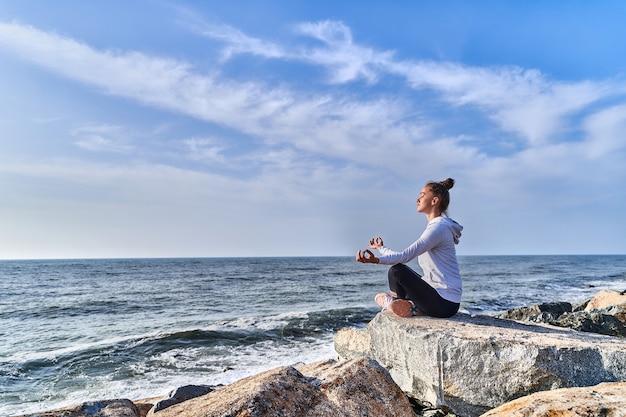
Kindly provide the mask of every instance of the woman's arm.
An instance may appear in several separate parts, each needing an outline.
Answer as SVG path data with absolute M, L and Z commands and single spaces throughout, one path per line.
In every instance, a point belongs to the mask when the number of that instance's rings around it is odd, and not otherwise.
M 384 246 L 382 246 L 378 249 L 382 256 L 378 258 L 378 263 L 391 265 L 399 263 L 407 263 L 423 253 L 424 253 L 443 242 L 445 238 L 446 226 L 438 227 L 440 224 L 429 224 L 418 240 L 414 242 L 407 248 L 400 252 L 394 251 Z

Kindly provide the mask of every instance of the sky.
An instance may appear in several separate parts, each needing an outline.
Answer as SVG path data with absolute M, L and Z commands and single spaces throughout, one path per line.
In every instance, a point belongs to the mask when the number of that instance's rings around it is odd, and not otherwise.
M 0 259 L 271 256 L 352 256 L 379 235 L 387 246 L 400 251 L 417 239 L 427 224 L 425 216 L 416 212 L 416 198 L 426 182 L 455 178 L 448 215 L 464 226 L 458 255 L 626 254 L 626 222 L 626 2 L 620 1 L 339 1 L 194 1 L 142 0 L 132 1 L 4 0 L 0 2 Z

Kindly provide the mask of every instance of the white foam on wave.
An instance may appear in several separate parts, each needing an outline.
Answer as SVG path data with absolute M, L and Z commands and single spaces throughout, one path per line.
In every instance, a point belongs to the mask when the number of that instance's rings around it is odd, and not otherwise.
M 46 360 L 54 360 L 61 356 L 65 356 L 79 352 L 103 347 L 116 345 L 121 343 L 144 339 L 147 337 L 155 337 L 158 333 L 153 333 L 152 335 L 126 336 L 122 336 L 95 341 L 78 343 L 62 348 L 45 351 L 23 352 L 19 352 L 5 358 L 0 358 L 0 364 L 13 362 L 20 363 L 31 361 Z
M 243 378 L 281 366 L 292 366 L 304 363 L 310 363 L 336 357 L 331 336 L 327 338 L 315 340 L 305 344 L 299 343 L 282 344 L 271 341 L 265 341 L 238 348 L 230 348 L 226 350 L 219 356 L 207 356 L 203 354 L 201 347 L 197 347 L 173 350 L 160 355 L 155 360 L 161 360 L 170 364 L 171 368 L 154 368 L 147 371 L 146 375 L 151 382 L 160 385 L 149 392 L 134 393 L 135 398 L 154 396 L 155 389 L 161 396 L 170 390 L 180 386 L 191 384 L 203 384 L 210 385 L 229 384 Z
M 206 330 L 221 330 L 230 328 L 246 330 L 252 329 L 271 330 L 283 327 L 289 324 L 289 321 L 295 319 L 306 319 L 310 316 L 308 312 L 286 312 L 264 317 L 243 317 L 232 320 L 224 321 L 208 326 Z
M 83 402 L 114 398 L 127 398 L 134 400 L 164 396 L 177 387 L 188 385 L 212 385 L 229 384 L 246 377 L 278 367 L 310 363 L 336 357 L 331 340 L 319 341 L 303 346 L 299 344 L 283 346 L 267 341 L 239 349 L 233 349 L 229 355 L 220 358 L 203 356 L 201 347 L 177 349 L 163 353 L 133 366 L 134 371 L 140 374 L 130 379 L 116 380 L 109 375 L 93 378 L 82 388 L 72 390 L 66 393 L 56 392 L 57 398 L 47 402 L 39 403 L 22 411 L 28 413 L 36 412 Z M 155 362 L 169 365 L 164 367 L 153 367 L 147 362 Z
M 128 347 L 133 347 L 148 340 L 154 340 L 178 333 L 191 332 L 199 330 L 204 331 L 223 331 L 228 329 L 251 330 L 260 330 L 267 331 L 281 328 L 289 324 L 290 319 L 307 319 L 310 313 L 304 312 L 288 312 L 265 317 L 254 318 L 246 317 L 222 321 L 198 328 L 183 328 L 175 329 L 165 332 L 160 330 L 151 333 L 121 336 L 86 342 L 77 343 L 61 348 L 45 351 L 32 351 L 18 352 L 4 358 L 0 357 L 0 364 L 17 363 L 22 363 L 30 361 L 49 360 L 55 360 L 62 356 L 68 356 L 83 351 L 113 346 L 123 343 L 129 343 Z

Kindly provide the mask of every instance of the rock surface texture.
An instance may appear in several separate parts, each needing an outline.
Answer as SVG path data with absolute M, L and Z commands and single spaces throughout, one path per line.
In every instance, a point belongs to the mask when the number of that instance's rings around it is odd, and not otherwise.
M 609 307 L 626 303 L 626 292 L 620 292 L 612 290 L 603 290 L 598 293 L 586 304 L 585 311 L 589 311 L 597 309 L 601 309 Z
M 624 297 L 621 293 L 614 291 L 604 291 L 580 308 L 575 308 L 568 302 L 556 302 L 540 304 L 526 307 L 514 308 L 497 316 L 501 318 L 536 323 L 545 323 L 560 327 L 570 328 L 575 330 L 621 337 L 626 337 L 626 304 L 611 305 L 609 301 L 620 301 Z
M 114 400 L 94 401 L 82 403 L 75 406 L 33 414 L 27 415 L 33 417 L 121 417 L 141 417 L 141 413 L 140 408 L 131 401 L 127 399 L 116 399 Z
M 342 358 L 349 359 L 367 357 L 374 359 L 386 368 L 401 388 L 411 395 L 441 407 L 447 407 L 463 417 L 477 416 L 493 408 L 530 393 L 568 387 L 592 386 L 604 382 L 626 381 L 626 343 L 624 339 L 576 331 L 545 325 L 526 324 L 492 317 L 458 314 L 450 319 L 438 319 L 425 317 L 401 318 L 386 312 L 378 314 L 370 323 L 365 331 L 349 329 L 339 331 L 335 338 L 335 348 Z
M 237 417 L 287 416 L 294 417 L 323 417 L 384 416 L 413 417 L 412 408 L 407 397 L 393 381 L 387 371 L 374 361 L 367 359 L 359 359 L 345 362 L 327 361 L 301 366 L 299 370 L 292 367 L 282 367 L 253 376 L 223 387 L 218 387 L 207 394 L 169 407 L 161 411 L 148 414 L 157 417 L 189 417 L 193 416 L 214 417 L 230 416 Z
M 603 417 L 626 417 L 626 383 L 604 383 L 596 386 L 580 388 L 571 388 L 535 393 L 500 406 L 482 415 L 481 417 Z

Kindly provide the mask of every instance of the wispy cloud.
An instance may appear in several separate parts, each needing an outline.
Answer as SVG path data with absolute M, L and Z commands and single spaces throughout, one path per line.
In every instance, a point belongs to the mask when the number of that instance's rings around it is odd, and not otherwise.
M 124 137 L 124 130 L 121 126 L 105 125 L 90 125 L 77 128 L 73 130 L 72 134 L 80 139 L 73 143 L 79 147 L 86 150 L 97 152 L 130 153 L 135 147 L 128 144 L 128 138 Z
M 586 107 L 605 98 L 622 94 L 626 89 L 626 84 L 618 83 L 585 81 L 569 83 L 550 81 L 537 70 L 526 70 L 516 67 L 484 68 L 467 67 L 459 64 L 426 62 L 416 63 L 390 63 L 390 72 L 405 76 L 412 88 L 431 88 L 440 92 L 445 100 L 456 106 L 474 106 L 482 110 L 504 130 L 518 134 L 529 142 L 531 146 L 540 145 L 549 140 L 552 136 L 561 132 L 567 117 L 575 114 Z
M 607 156 L 614 152 L 626 149 L 626 104 L 620 104 L 602 110 L 586 118 L 584 124 L 587 135 L 584 144 L 585 150 L 590 157 L 595 159 Z
M 174 110 L 204 120 L 231 127 L 245 133 L 262 137 L 270 143 L 282 143 L 312 152 L 338 156 L 351 160 L 357 151 L 361 162 L 366 161 L 370 150 L 373 156 L 391 147 L 417 155 L 421 149 L 440 145 L 444 151 L 471 157 L 479 152 L 478 144 L 460 143 L 451 138 L 432 136 L 427 119 L 412 123 L 407 116 L 420 113 L 420 104 L 384 99 L 356 100 L 328 91 L 315 96 L 282 87 L 268 86 L 259 81 L 238 82 L 213 74 L 198 74 L 189 63 L 130 51 L 97 50 L 79 41 L 16 23 L 1 23 L 0 28 L 0 44 L 27 59 L 75 80 L 99 87 L 106 93 L 130 98 L 147 105 Z M 226 43 L 224 56 L 246 53 L 277 59 L 298 60 L 328 68 L 334 83 L 347 83 L 362 79 L 373 83 L 383 76 L 403 77 L 410 88 L 437 90 L 442 100 L 454 106 L 472 106 L 505 131 L 517 134 L 531 147 L 555 143 L 563 131 L 589 129 L 598 132 L 597 122 L 583 126 L 572 118 L 598 101 L 625 93 L 626 85 L 618 81 L 585 81 L 568 83 L 550 80 L 537 71 L 513 67 L 481 68 L 446 62 L 396 60 L 392 51 L 380 51 L 359 45 L 354 40 L 349 28 L 340 22 L 324 21 L 296 25 L 297 31 L 323 43 L 320 47 L 287 48 L 249 36 L 236 29 L 225 26 L 203 26 L 203 34 Z M 92 136 L 76 143 L 84 148 L 121 151 L 129 149 L 109 138 L 92 132 Z M 382 146 L 380 137 L 386 137 Z
M 393 60 L 393 51 L 387 51 L 379 52 L 374 49 L 358 45 L 354 42 L 350 28 L 340 22 L 332 21 L 315 22 L 303 23 L 296 26 L 297 30 L 303 35 L 307 35 L 322 42 L 325 47 L 313 48 L 305 48 L 295 57 L 328 68 L 331 75 L 330 80 L 334 83 L 343 83 L 363 79 L 371 83 L 376 82 L 381 74 L 381 66 Z
M 240 83 L 219 80 L 213 75 L 201 75 L 194 72 L 189 64 L 175 60 L 149 56 L 139 52 L 100 51 L 78 41 L 34 28 L 13 23 L 0 23 L 0 44 L 26 59 L 74 80 L 101 88 L 105 93 L 130 98 L 147 105 L 174 110 L 205 120 L 236 127 L 245 131 L 252 129 L 256 123 L 291 103 L 291 98 L 288 93 L 279 89 L 271 89 L 252 82 Z
M 235 55 L 242 54 L 251 54 L 268 58 L 281 58 L 286 55 L 282 48 L 274 43 L 260 39 L 248 36 L 241 31 L 228 25 L 210 26 L 204 25 L 197 30 L 200 34 L 214 39 L 222 41 L 228 45 L 222 50 L 222 60 L 227 60 Z
M 192 138 L 183 141 L 188 151 L 188 156 L 191 160 L 198 161 L 208 164 L 213 164 L 215 163 L 222 164 L 226 161 L 222 154 L 224 150 L 224 146 L 214 139 L 208 138 L 200 139 L 196 138 Z
M 52 116 L 50 117 L 42 117 L 34 118 L 33 121 L 37 124 L 47 124 L 56 122 L 64 120 L 64 118 L 62 117 L 56 117 Z
M 238 31 L 236 36 L 216 36 L 219 30 L 205 32 L 227 43 L 225 50 L 230 58 L 239 50 L 246 53 L 253 53 L 266 57 L 297 60 L 328 68 L 331 83 L 348 83 L 362 79 L 373 84 L 385 75 L 398 76 L 404 78 L 410 88 L 435 90 L 440 93 L 442 99 L 455 106 L 472 106 L 482 111 L 505 131 L 515 133 L 525 140 L 529 146 L 541 146 L 563 132 L 571 122 L 570 118 L 591 105 L 609 97 L 619 96 L 626 92 L 626 83 L 617 80 L 564 82 L 550 80 L 537 70 L 514 67 L 473 67 L 451 62 L 417 61 L 396 60 L 394 51 L 381 51 L 355 43 L 350 28 L 341 22 L 332 21 L 302 23 L 295 26 L 298 33 L 322 42 L 320 47 L 281 48 L 273 44 L 269 46 L 259 39 L 251 38 Z M 247 43 L 257 47 L 239 48 L 240 39 L 247 39 Z
M 269 143 L 282 144 L 326 155 L 354 160 L 377 162 L 380 154 L 377 150 L 390 149 L 397 144 L 413 154 L 419 154 L 414 147 L 412 135 L 419 131 L 419 127 L 401 121 L 407 111 L 400 103 L 387 100 L 358 101 L 326 94 L 310 97 L 281 87 L 271 88 L 255 82 L 235 82 L 195 73 L 188 64 L 167 59 L 150 57 L 137 52 L 99 51 L 79 42 L 30 27 L 13 24 L 1 24 L 0 29 L 5 45 L 13 49 L 25 58 L 75 80 L 100 87 L 104 92 L 130 98 L 148 105 L 175 110 L 198 118 L 234 128 L 244 133 L 261 137 Z M 115 144 L 109 138 L 93 136 L 89 140 L 82 141 L 79 145 L 93 149 L 112 149 Z M 412 164 L 408 159 L 396 166 Z M 386 138 L 385 144 L 378 141 L 383 134 Z

